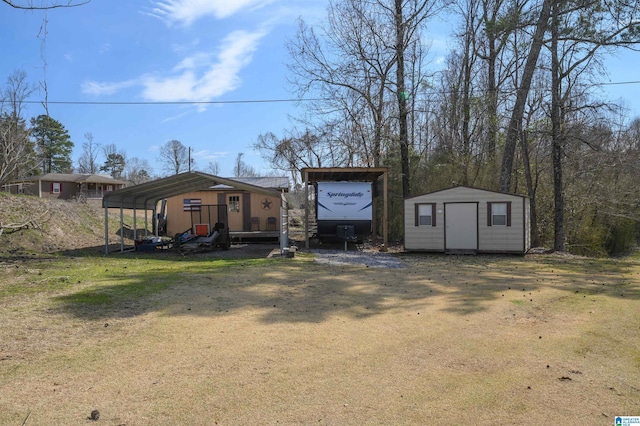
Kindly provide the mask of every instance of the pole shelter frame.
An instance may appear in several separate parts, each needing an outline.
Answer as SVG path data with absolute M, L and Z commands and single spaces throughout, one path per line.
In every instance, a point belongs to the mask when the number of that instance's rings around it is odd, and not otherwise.
M 382 179 L 382 191 L 383 202 L 382 225 L 382 236 L 384 247 L 388 246 L 388 167 L 353 167 L 349 168 L 337 167 L 330 168 L 305 168 L 301 169 L 302 180 L 304 185 L 305 207 L 304 219 L 305 235 L 305 248 L 309 249 L 310 245 L 309 226 L 309 186 L 314 185 L 318 182 L 336 182 L 340 181 L 371 182 L 374 191 L 372 223 L 374 239 L 377 235 L 376 200 L 378 194 L 378 182 Z

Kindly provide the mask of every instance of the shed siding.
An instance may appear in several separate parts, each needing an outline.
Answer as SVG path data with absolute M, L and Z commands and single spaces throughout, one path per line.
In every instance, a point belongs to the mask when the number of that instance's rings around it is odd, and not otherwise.
M 522 253 L 530 248 L 529 238 L 530 228 L 528 208 L 529 200 L 523 197 L 465 187 L 458 187 L 410 198 L 405 200 L 405 250 L 445 251 L 445 226 L 444 207 L 445 203 L 464 202 L 478 202 L 478 252 L 515 252 Z M 511 202 L 511 226 L 487 226 L 488 216 L 487 206 L 488 202 Z M 415 204 L 436 203 L 436 226 L 415 226 Z
M 166 207 L 167 223 L 167 235 L 173 236 L 173 235 L 187 231 L 191 228 L 191 212 L 183 210 L 183 205 L 184 199 L 201 199 L 201 204 L 206 205 L 218 204 L 217 192 L 201 191 L 196 191 L 187 193 L 174 197 L 168 198 Z M 194 216 L 194 223 L 198 223 L 198 212 L 193 212 Z M 208 223 L 208 218 L 204 218 L 204 223 Z
M 183 200 L 186 198 L 192 198 L 201 199 L 203 205 L 209 204 L 212 205 L 224 203 L 226 199 L 225 194 L 230 192 L 218 191 L 195 191 L 172 197 L 167 199 L 167 235 L 173 235 L 188 230 L 191 225 L 191 221 L 190 212 L 183 211 Z M 261 194 L 254 193 L 250 193 L 250 197 L 245 198 L 248 202 L 243 206 L 243 212 L 248 218 L 253 217 L 258 217 L 261 231 L 266 230 L 267 218 L 272 216 L 276 218 L 276 230 L 279 230 L 280 200 L 276 197 L 272 197 Z M 251 229 L 248 220 L 242 223 L 242 228 L 235 229 L 230 226 L 230 232 L 236 232 Z M 262 202 L 268 199 L 271 203 L 271 209 L 262 208 Z M 240 191 L 233 191 L 234 194 L 243 193 Z M 197 212 L 194 212 L 194 221 L 197 216 Z

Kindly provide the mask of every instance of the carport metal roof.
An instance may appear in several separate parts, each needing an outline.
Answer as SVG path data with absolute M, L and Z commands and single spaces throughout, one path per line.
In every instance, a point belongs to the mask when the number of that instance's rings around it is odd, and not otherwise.
M 309 249 L 309 201 L 308 186 L 320 182 L 346 181 L 377 182 L 382 175 L 383 181 L 383 187 L 382 191 L 383 201 L 383 216 L 382 220 L 383 234 L 383 243 L 386 248 L 388 241 L 388 167 L 331 167 L 329 168 L 305 168 L 301 169 L 302 181 L 306 183 L 304 186 L 305 190 L 305 247 Z M 376 216 L 374 212 L 372 219 L 374 235 L 376 231 Z
M 276 197 L 280 197 L 280 193 L 276 190 L 253 185 L 200 172 L 187 172 L 110 192 L 103 197 L 102 208 L 119 208 L 130 209 L 153 210 L 159 200 L 175 196 L 189 192 L 208 189 L 213 186 L 223 184 L 234 188 Z

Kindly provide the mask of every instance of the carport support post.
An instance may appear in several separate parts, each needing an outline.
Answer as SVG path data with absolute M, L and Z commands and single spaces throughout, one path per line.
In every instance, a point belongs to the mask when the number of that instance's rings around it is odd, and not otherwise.
M 125 252 L 124 251 L 124 233 L 123 214 L 123 207 L 121 202 L 120 211 L 120 227 L 121 253 Z
M 137 216 L 137 210 L 135 206 L 134 205 L 133 213 L 134 217 L 133 218 L 133 237 L 134 241 L 137 240 L 137 220 L 136 222 Z
M 105 214 L 105 255 L 108 255 L 108 202 L 109 201 L 105 200 L 105 208 L 104 206 Z

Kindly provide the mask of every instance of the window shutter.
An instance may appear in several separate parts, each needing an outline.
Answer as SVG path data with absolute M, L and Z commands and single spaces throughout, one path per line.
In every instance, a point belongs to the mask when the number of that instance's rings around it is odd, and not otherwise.
M 509 227 L 511 226 L 511 202 L 507 202 L 507 207 L 506 205 L 507 210 L 506 219 L 506 226 Z
M 436 203 L 433 203 L 432 206 L 432 226 L 435 227 L 436 225 Z
M 492 204 L 491 202 L 487 202 L 487 225 L 488 227 L 492 226 Z
M 51 183 L 50 184 L 50 193 L 52 194 L 54 189 L 53 188 L 53 184 L 54 186 L 53 182 Z
M 415 203 L 417 204 L 414 204 L 414 208 L 415 224 L 416 227 L 419 226 L 419 204 Z

